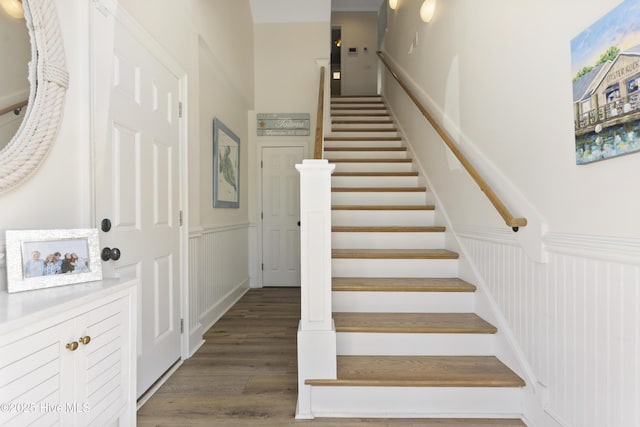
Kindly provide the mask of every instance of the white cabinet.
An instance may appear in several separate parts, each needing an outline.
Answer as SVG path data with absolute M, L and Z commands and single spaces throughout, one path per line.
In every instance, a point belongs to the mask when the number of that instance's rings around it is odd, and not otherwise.
M 0 308 L 18 313 L 15 304 L 23 304 L 22 314 L 0 316 L 0 426 L 48 425 L 75 426 L 135 425 L 135 314 L 135 283 L 109 283 L 108 281 L 82 285 L 75 289 L 68 287 L 63 291 L 49 293 L 53 300 L 46 298 L 46 291 L 33 291 L 22 294 L 0 295 Z M 46 307 L 37 310 L 39 296 Z

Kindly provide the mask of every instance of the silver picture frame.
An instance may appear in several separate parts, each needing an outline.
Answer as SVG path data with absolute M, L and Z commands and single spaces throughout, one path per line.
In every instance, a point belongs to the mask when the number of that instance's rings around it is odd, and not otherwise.
M 56 230 L 6 230 L 7 292 L 12 293 L 94 281 L 102 279 L 102 265 L 99 252 L 98 229 L 58 229 Z

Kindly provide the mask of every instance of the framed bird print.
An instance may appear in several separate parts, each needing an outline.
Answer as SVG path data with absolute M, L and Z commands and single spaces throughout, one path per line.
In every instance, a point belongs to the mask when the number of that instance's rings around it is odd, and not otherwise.
M 226 126 L 218 119 L 214 117 L 213 128 L 213 208 L 239 208 L 240 186 L 240 139 Z

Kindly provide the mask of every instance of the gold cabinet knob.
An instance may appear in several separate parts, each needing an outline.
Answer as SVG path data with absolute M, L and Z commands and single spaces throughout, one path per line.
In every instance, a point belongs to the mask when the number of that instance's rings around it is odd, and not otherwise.
M 84 344 L 82 345 L 87 345 L 91 341 L 91 337 L 87 335 L 88 336 L 84 336 L 80 338 L 79 339 L 80 343 Z
M 75 351 L 78 347 L 78 342 L 74 341 L 73 342 L 66 344 L 66 348 L 71 351 Z

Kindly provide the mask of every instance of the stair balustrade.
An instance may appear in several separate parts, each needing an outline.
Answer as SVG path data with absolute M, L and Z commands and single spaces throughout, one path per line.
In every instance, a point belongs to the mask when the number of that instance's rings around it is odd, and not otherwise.
M 314 418 L 311 412 L 311 386 L 304 383 L 307 378 L 337 378 L 337 365 L 336 332 L 332 317 L 331 274 L 331 175 L 336 167 L 323 158 L 323 145 L 326 103 L 324 98 L 329 94 L 324 90 L 328 82 L 325 75 L 326 67 L 319 64 L 320 76 L 314 155 L 314 159 L 306 159 L 295 167 L 300 174 L 301 307 L 301 319 L 299 325 L 297 338 L 298 354 L 298 401 L 296 419 Z

